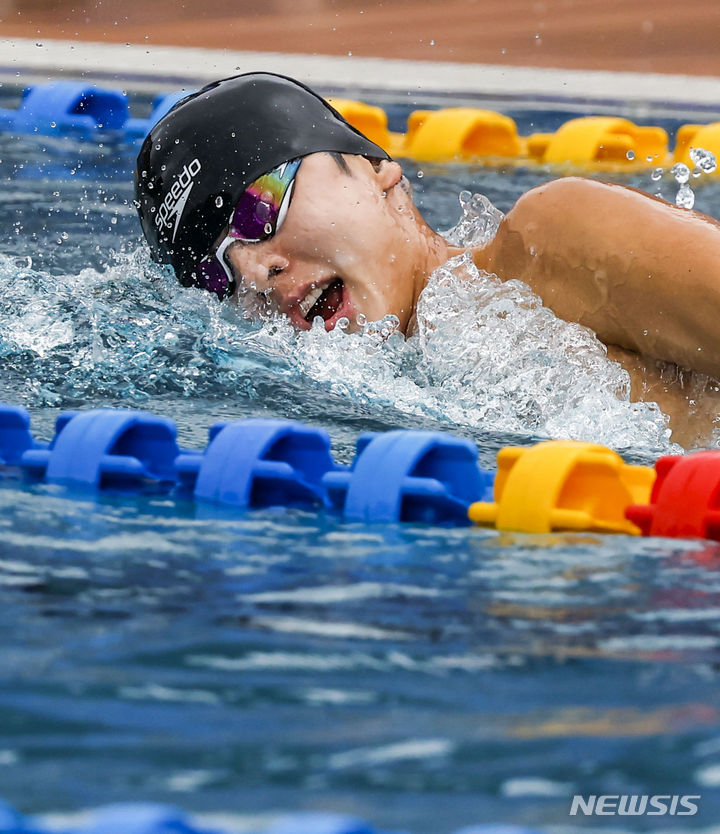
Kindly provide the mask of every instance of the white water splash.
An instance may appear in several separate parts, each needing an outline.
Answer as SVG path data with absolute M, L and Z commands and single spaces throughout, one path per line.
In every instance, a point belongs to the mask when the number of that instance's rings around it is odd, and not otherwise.
M 516 281 L 501 282 L 496 276 L 476 270 L 469 253 L 451 260 L 432 275 L 417 304 L 417 332 L 409 338 L 376 324 L 367 324 L 362 335 L 348 335 L 337 329 L 327 334 L 319 321 L 310 331 L 295 333 L 284 320 L 276 320 L 244 340 L 260 350 L 286 356 L 289 366 L 337 393 L 376 407 L 390 406 L 418 417 L 428 416 L 456 427 L 589 440 L 617 447 L 670 448 L 667 420 L 655 403 L 630 403 L 630 378 L 620 366 L 607 358 L 605 347 L 588 328 L 558 319 L 524 283 Z M 463 217 L 445 236 L 455 245 L 476 245 L 493 238 L 503 215 L 483 196 L 462 192 Z
M 223 343 L 224 360 L 233 368 L 246 350 L 285 358 L 286 372 L 302 375 L 335 392 L 376 408 L 391 407 L 412 415 L 442 421 L 453 427 L 582 439 L 619 447 L 670 448 L 667 420 L 654 403 L 629 403 L 629 378 L 624 369 L 608 359 L 604 347 L 589 329 L 559 320 L 523 282 L 501 282 L 496 276 L 477 271 L 468 253 L 451 260 L 432 275 L 418 302 L 418 331 L 407 339 L 395 331 L 385 339 L 379 327 L 366 326 L 364 334 L 349 335 L 337 329 L 327 333 L 319 323 L 309 331 L 296 332 L 281 318 L 265 324 L 256 332 L 240 336 L 228 321 L 217 321 L 216 344 Z
M 153 395 L 232 397 L 241 379 L 251 382 L 259 374 L 300 391 L 308 399 L 333 393 L 381 419 L 387 410 L 442 423 L 452 430 L 472 429 L 553 437 L 573 437 L 618 447 L 671 448 L 666 420 L 655 404 L 629 402 L 629 377 L 618 365 L 608 360 L 604 347 L 589 329 L 559 320 L 526 285 L 477 271 L 469 255 L 455 257 L 432 275 L 418 302 L 416 333 L 407 339 L 397 331 L 392 317 L 365 326 L 362 334 L 348 334 L 338 328 L 327 334 L 320 321 L 309 331 L 295 332 L 284 317 L 251 323 L 232 305 L 219 305 L 209 294 L 181 289 L 141 251 L 121 256 L 103 273 L 88 268 L 73 276 L 51 276 L 16 267 L 10 259 L 0 258 L 0 275 L 13 303 L 0 312 L 0 352 L 18 385 L 24 384 L 23 404 L 94 405 L 99 397 L 134 405 Z M 463 218 L 446 236 L 461 246 L 488 240 L 503 217 L 485 198 L 463 197 Z

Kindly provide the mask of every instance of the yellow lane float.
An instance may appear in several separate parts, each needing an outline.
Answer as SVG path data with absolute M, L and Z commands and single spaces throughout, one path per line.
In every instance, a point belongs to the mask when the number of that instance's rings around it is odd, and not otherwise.
M 539 162 L 555 164 L 573 163 L 578 164 L 611 163 L 624 165 L 635 162 L 662 164 L 668 155 L 668 133 L 661 127 L 641 127 L 626 119 L 602 116 L 591 116 L 569 120 L 553 134 L 533 134 L 528 139 L 528 154 Z
M 695 162 L 691 157 L 691 150 L 696 147 L 711 152 L 716 158 L 720 158 L 720 122 L 715 122 L 707 125 L 700 125 L 690 124 L 684 125 L 678 129 L 675 149 L 673 155 L 673 160 L 688 165 L 691 169 L 695 167 Z M 705 173 L 717 173 L 717 167 L 711 170 L 705 169 Z
M 650 467 L 628 465 L 612 450 L 596 444 L 571 441 L 546 441 L 529 448 L 507 447 L 500 450 L 497 457 L 498 469 L 494 487 L 494 503 L 476 502 L 470 506 L 468 514 L 471 521 L 500 530 L 534 533 L 561 531 L 586 531 L 640 535 L 640 529 L 625 518 L 625 509 L 631 505 L 648 503 L 656 474 Z

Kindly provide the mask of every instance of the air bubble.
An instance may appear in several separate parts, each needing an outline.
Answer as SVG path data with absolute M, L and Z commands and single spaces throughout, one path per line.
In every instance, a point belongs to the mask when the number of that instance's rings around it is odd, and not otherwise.
M 651 179 L 656 182 L 660 180 L 663 174 L 663 170 L 661 167 L 657 167 L 652 171 L 651 175 Z
M 343 331 L 347 329 L 349 325 L 349 319 L 346 317 L 341 317 L 336 321 L 335 327 Z
M 696 166 L 706 173 L 713 173 L 717 168 L 717 164 L 715 155 L 712 152 L 702 148 L 691 148 L 689 154 L 692 161 Z
M 267 235 L 271 235 L 273 232 L 273 227 L 271 223 L 267 222 L 264 227 L 264 233 Z
M 687 184 L 683 184 L 678 191 L 675 201 L 676 205 L 682 208 L 689 209 L 693 208 L 695 201 L 695 196 L 693 191 Z
M 364 327 L 367 323 L 367 319 L 366 315 L 362 313 L 358 313 L 356 317 L 356 322 L 360 327 Z
M 635 158 L 635 152 L 632 150 L 628 150 L 626 154 L 626 158 L 630 161 L 633 161 Z
M 419 170 L 416 175 L 418 179 L 422 179 L 424 176 L 424 172 L 421 170 Z
M 215 206 L 219 208 L 223 207 L 223 197 L 221 196 L 217 196 L 215 200 Z
M 690 177 L 690 170 L 688 166 L 683 163 L 677 163 L 671 168 L 671 173 L 677 182 L 682 185 L 687 183 Z

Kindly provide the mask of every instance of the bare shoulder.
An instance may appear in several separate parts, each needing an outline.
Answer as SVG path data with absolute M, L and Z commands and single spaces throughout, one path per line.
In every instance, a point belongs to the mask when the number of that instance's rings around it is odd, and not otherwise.
M 671 226 L 705 225 L 717 228 L 719 224 L 715 219 L 701 213 L 681 208 L 633 187 L 575 176 L 554 179 L 532 189 L 520 197 L 508 214 L 511 224 L 562 218 L 566 223 L 574 225 L 591 221 L 601 221 L 605 226 L 632 224 Z
M 619 214 L 626 212 L 645 212 L 649 217 L 692 218 L 717 224 L 715 219 L 699 212 L 677 207 L 667 201 L 630 186 L 590 179 L 583 177 L 562 177 L 532 188 L 520 197 L 511 210 L 519 212 L 565 210 L 578 207 L 590 209 L 606 207 Z
M 638 202 L 647 207 L 652 204 L 661 205 L 668 205 L 658 199 L 632 188 L 582 177 L 571 176 L 552 180 L 531 189 L 520 197 L 511 211 L 524 214 L 531 212 L 572 212 L 576 216 L 579 209 L 590 209 L 610 205 L 618 211 L 621 206 Z

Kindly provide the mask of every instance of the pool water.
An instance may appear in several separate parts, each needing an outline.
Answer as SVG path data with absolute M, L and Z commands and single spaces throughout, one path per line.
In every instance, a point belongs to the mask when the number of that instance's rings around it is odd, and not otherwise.
M 5 671 L 0 696 L 0 795 L 26 813 L 73 811 L 120 800 L 167 800 L 191 810 L 233 814 L 239 830 L 257 817 L 283 810 L 318 809 L 351 812 L 382 828 L 425 834 L 447 834 L 466 824 L 495 821 L 588 831 L 604 822 L 567 816 L 573 794 L 700 794 L 696 817 L 612 819 L 613 831 L 699 830 L 720 819 L 720 580 L 720 544 L 584 535 L 531 536 L 417 526 L 347 524 L 301 511 L 203 512 L 161 496 L 101 498 L 7 478 L 0 482 L 0 653 Z M 629 461 L 646 462 L 673 448 L 658 410 L 622 401 L 624 378 L 587 331 L 558 321 L 521 286 L 474 274 L 460 314 L 455 300 L 464 287 L 447 269 L 435 276 L 422 303 L 419 337 L 294 333 L 282 322 L 251 323 L 199 292 L 183 290 L 146 256 L 131 201 L 132 148 L 0 135 L 0 220 L 7 233 L 0 251 L 0 400 L 30 408 L 35 434 L 47 440 L 58 412 L 99 405 L 140 407 L 176 420 L 182 446 L 201 448 L 212 422 L 265 414 L 327 427 L 337 459 L 349 461 L 359 432 L 404 427 L 440 428 L 473 438 L 487 467 L 503 444 L 528 444 L 543 436 L 579 436 L 623 449 Z M 503 211 L 525 190 L 554 176 L 550 170 L 407 165 L 407 172 L 429 223 L 446 229 L 459 220 L 461 189 L 481 191 Z M 700 209 L 720 217 L 720 186 L 710 181 L 693 183 Z M 623 180 L 654 193 L 658 187 L 648 172 Z M 669 175 L 660 183 L 671 200 L 676 186 Z

